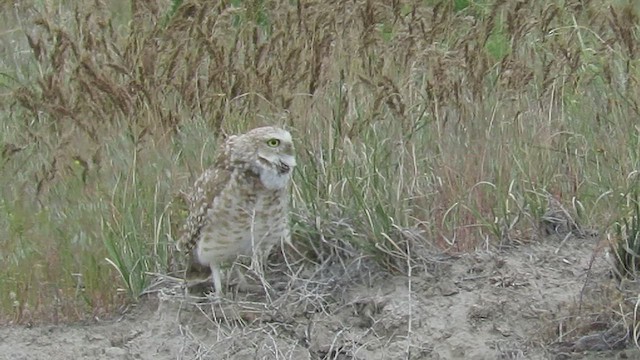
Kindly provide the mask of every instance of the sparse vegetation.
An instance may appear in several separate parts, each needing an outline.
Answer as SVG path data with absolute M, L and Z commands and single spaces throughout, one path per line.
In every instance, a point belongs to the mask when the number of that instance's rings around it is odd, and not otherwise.
M 640 204 L 637 190 L 627 196 L 627 207 L 630 211 L 627 217 L 623 217 L 615 224 L 612 232 L 613 236 L 612 250 L 615 274 L 619 280 L 626 279 L 634 280 L 638 279 L 640 268 Z
M 229 1 L 122 1 L 107 6 L 99 2 L 1 4 L 3 21 L 0 50 L 1 132 L 0 185 L 0 322 L 63 321 L 106 315 L 146 289 L 149 272 L 166 272 L 172 262 L 171 244 L 182 215 L 175 203 L 179 192 L 212 160 L 218 136 L 263 124 L 284 124 L 296 136 L 299 162 L 293 192 L 295 243 L 310 258 L 323 259 L 328 245 L 341 241 L 371 257 L 391 272 L 407 272 L 425 251 L 461 252 L 530 240 L 546 210 L 548 196 L 575 209 L 579 220 L 602 233 L 629 213 L 618 193 L 628 194 L 638 183 L 630 180 L 640 167 L 640 74 L 637 45 L 640 8 L 634 1 L 393 1 Z M 637 216 L 624 228 L 638 230 Z

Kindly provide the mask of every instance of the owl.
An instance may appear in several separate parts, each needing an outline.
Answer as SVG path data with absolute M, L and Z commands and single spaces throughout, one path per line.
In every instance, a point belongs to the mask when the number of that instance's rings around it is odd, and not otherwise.
M 221 265 L 233 263 L 240 255 L 251 256 L 268 254 L 272 247 L 278 243 L 290 241 L 289 215 L 289 186 L 293 169 L 296 165 L 291 133 L 278 127 L 259 127 L 241 135 L 228 137 L 219 149 L 214 165 L 203 173 L 197 180 L 187 198 L 189 213 L 183 227 L 182 233 L 177 242 L 177 249 L 186 254 L 189 260 L 197 266 L 210 268 L 215 292 L 217 296 L 222 296 Z

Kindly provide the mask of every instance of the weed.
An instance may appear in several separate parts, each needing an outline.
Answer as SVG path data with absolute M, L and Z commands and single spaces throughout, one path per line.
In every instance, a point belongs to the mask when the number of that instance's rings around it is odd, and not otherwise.
M 629 199 L 630 214 L 624 217 L 614 225 L 613 235 L 616 240 L 612 244 L 612 252 L 614 255 L 614 271 L 618 279 L 627 278 L 633 280 L 637 279 L 640 268 L 640 205 L 638 193 L 634 191 Z

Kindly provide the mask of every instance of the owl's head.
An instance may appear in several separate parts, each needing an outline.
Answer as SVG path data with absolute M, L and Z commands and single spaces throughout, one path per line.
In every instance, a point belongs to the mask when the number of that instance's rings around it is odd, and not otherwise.
M 269 126 L 254 129 L 242 135 L 236 137 L 233 141 L 236 154 L 243 154 L 237 159 L 249 164 L 250 169 L 260 177 L 262 183 L 266 188 L 274 190 L 284 188 L 290 180 L 291 173 L 296 164 L 293 141 L 290 133 L 283 129 Z

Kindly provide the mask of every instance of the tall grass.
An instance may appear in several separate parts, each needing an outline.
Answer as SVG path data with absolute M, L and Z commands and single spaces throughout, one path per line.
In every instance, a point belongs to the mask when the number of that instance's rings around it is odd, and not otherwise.
M 136 298 L 148 283 L 147 272 L 166 272 L 180 212 L 171 210 L 175 198 L 211 160 L 218 136 L 263 124 L 286 124 L 295 135 L 300 166 L 295 172 L 293 197 L 296 240 L 317 252 L 323 245 L 317 239 L 338 238 L 374 258 L 391 271 L 406 271 L 408 253 L 418 256 L 415 249 L 465 251 L 517 240 L 536 227 L 549 195 L 585 209 L 580 220 L 602 230 L 620 215 L 618 193 L 630 190 L 625 177 L 638 169 L 640 157 L 638 118 L 638 7 L 632 2 L 611 1 L 605 4 L 585 1 L 553 2 L 458 1 L 396 2 L 291 1 L 174 2 L 170 4 L 132 1 L 110 8 L 94 4 L 42 6 L 17 12 L 2 36 L 20 45 L 2 50 L 3 102 L 2 160 L 1 249 L 0 301 L 4 320 L 23 321 L 29 313 L 42 319 L 56 307 L 58 316 L 70 319 L 110 311 L 129 297 Z

